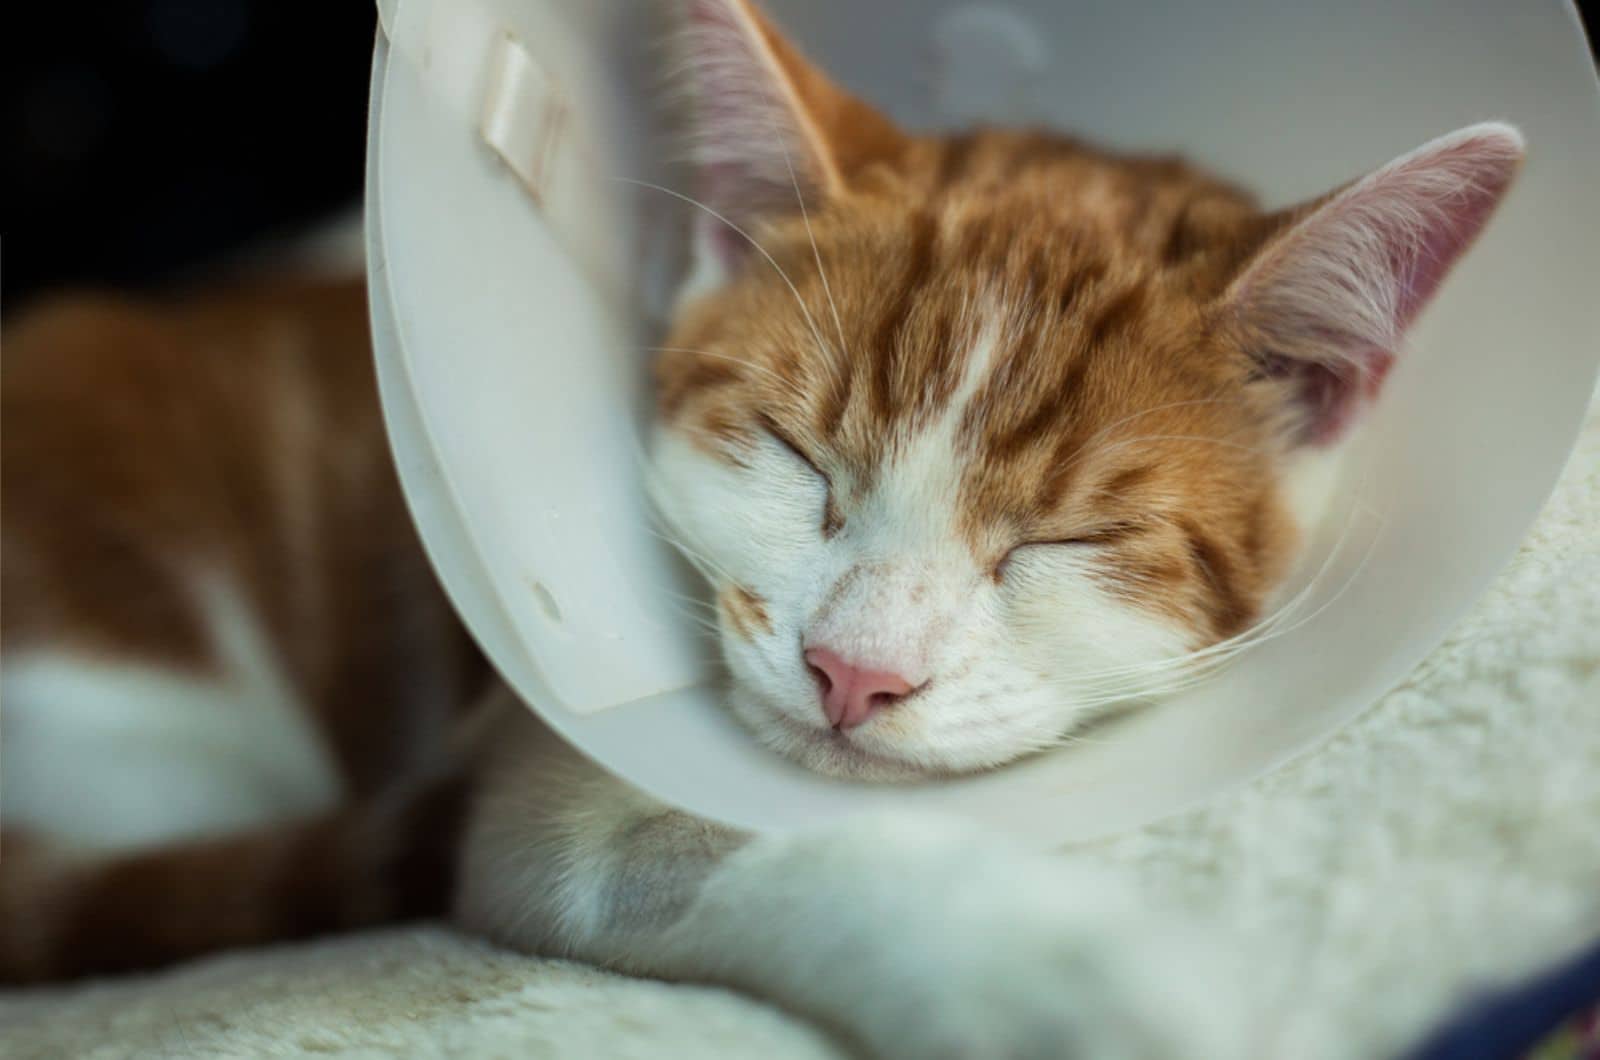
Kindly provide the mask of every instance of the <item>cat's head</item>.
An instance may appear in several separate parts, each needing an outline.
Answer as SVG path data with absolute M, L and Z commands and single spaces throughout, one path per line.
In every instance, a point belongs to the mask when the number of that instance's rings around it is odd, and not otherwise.
M 1295 479 L 1346 436 L 1400 351 L 1403 332 L 1504 195 L 1523 154 L 1515 129 L 1483 124 L 1446 136 L 1302 208 L 1263 214 L 1246 195 L 1177 161 L 1110 157 L 1046 132 L 985 130 L 958 136 L 913 136 L 828 81 L 743 0 L 686 0 L 701 211 L 698 267 L 659 362 L 660 419 L 653 450 L 654 489 L 669 529 L 712 582 L 733 707 L 763 741 L 821 771 L 887 778 L 990 767 L 1052 743 L 1101 708 L 1181 684 L 1187 654 L 1248 631 L 1286 578 L 1302 538 Z

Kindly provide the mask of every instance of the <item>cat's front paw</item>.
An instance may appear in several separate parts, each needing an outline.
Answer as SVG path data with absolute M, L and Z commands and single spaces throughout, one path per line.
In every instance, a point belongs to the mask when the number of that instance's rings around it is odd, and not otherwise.
M 876 1057 L 1032 1058 L 1150 1058 L 1226 1057 L 1237 1052 L 1226 1046 L 1230 1028 L 1219 1025 L 1219 1013 L 1200 1007 L 1194 986 L 1216 984 L 1200 973 L 1192 946 L 1153 946 L 1151 938 L 1132 938 L 1139 926 L 1122 917 L 1094 922 L 1070 910 L 1051 912 L 1014 906 L 986 914 L 973 913 L 927 925 L 927 930 L 949 933 L 933 945 L 909 939 L 886 943 L 901 948 L 879 988 L 861 998 L 868 1005 L 851 1016 L 862 1044 Z M 1072 901 L 1075 889 L 1062 892 L 1062 901 Z
M 834 833 L 787 841 L 777 850 L 755 856 L 768 861 L 762 873 L 778 890 L 787 937 L 769 956 L 767 990 L 838 1030 L 872 1056 L 887 1058 L 1109 1058 L 1228 1057 L 1242 1052 L 1238 999 L 1223 950 L 1141 913 L 1116 880 L 994 844 L 941 822 L 899 818 L 855 824 Z

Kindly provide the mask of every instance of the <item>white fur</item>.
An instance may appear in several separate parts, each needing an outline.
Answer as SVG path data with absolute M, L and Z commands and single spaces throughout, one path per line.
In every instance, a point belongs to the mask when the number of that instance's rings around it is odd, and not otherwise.
M 6 823 L 42 830 L 61 840 L 97 847 L 129 847 L 252 826 L 332 806 L 339 798 L 341 783 L 327 750 L 288 687 L 257 624 L 233 589 L 213 581 L 200 581 L 197 594 L 222 666 L 216 677 L 197 676 L 139 663 L 114 661 L 53 649 L 7 655 L 0 679 L 5 738 L 0 743 L 0 804 Z
M 1283 496 L 1291 517 L 1299 528 L 1307 529 L 1319 526 L 1329 514 L 1328 508 L 1338 483 L 1338 479 L 1350 448 L 1348 443 L 1342 442 L 1327 446 L 1305 447 L 1294 452 L 1285 463 L 1282 479 Z
M 1166 919 L 1143 916 L 1110 876 L 1020 852 L 947 821 L 895 816 L 854 820 L 844 827 L 753 843 L 729 856 L 708 879 L 695 905 L 652 944 L 661 966 L 692 975 L 732 981 L 804 1013 L 815 1013 L 877 1057 L 1084 1057 L 1223 1056 L 1236 1054 L 1244 1023 L 1238 1010 L 1209 1001 L 1211 990 L 1238 977 L 1225 950 L 1203 950 Z M 1183 974 L 1158 983 L 1148 977 L 1156 960 L 1170 960 Z M 1142 1002 L 1145 990 L 1159 1003 Z

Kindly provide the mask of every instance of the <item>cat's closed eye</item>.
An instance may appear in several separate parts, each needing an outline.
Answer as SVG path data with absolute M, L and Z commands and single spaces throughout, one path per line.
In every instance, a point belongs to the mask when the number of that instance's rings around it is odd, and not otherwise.
M 1109 547 L 1124 542 L 1142 532 L 1146 528 L 1139 523 L 1124 521 L 1093 526 L 1062 536 L 1027 540 L 1011 548 L 993 567 L 993 576 L 996 581 L 1002 580 L 1015 559 L 1020 555 L 1058 549 L 1071 549 L 1078 550 Z
M 831 484 L 828 475 L 820 468 L 815 460 L 802 448 L 800 444 L 769 415 L 762 415 L 759 420 L 762 430 L 825 483 Z
M 834 496 L 834 485 L 831 477 L 793 436 L 776 422 L 770 415 L 762 413 L 758 418 L 762 431 L 808 471 L 823 488 L 823 497 L 820 519 L 820 528 L 824 537 L 831 537 L 843 526 L 843 518 Z

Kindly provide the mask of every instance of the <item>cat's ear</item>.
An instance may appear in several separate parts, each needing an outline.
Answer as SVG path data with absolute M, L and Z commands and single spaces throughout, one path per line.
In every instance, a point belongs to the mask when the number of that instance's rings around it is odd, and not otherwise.
M 1225 318 L 1258 361 L 1262 375 L 1285 385 L 1297 442 L 1324 445 L 1340 439 L 1365 403 L 1375 396 L 1399 352 L 1404 333 L 1462 253 L 1467 250 L 1505 194 L 1525 153 L 1521 133 L 1507 124 L 1489 123 L 1468 127 L 1428 143 L 1330 195 L 1282 215 L 1281 223 L 1244 267 L 1224 296 Z
M 905 138 L 888 119 L 841 89 L 807 61 L 749 0 L 679 0 L 682 8 L 681 58 L 689 96 L 688 148 L 697 172 L 696 197 L 747 233 L 770 215 L 799 212 L 802 200 L 809 210 L 845 189 L 852 175 L 876 160 L 892 159 L 901 151 Z M 746 240 L 719 223 L 710 235 L 730 267 L 752 249 Z

